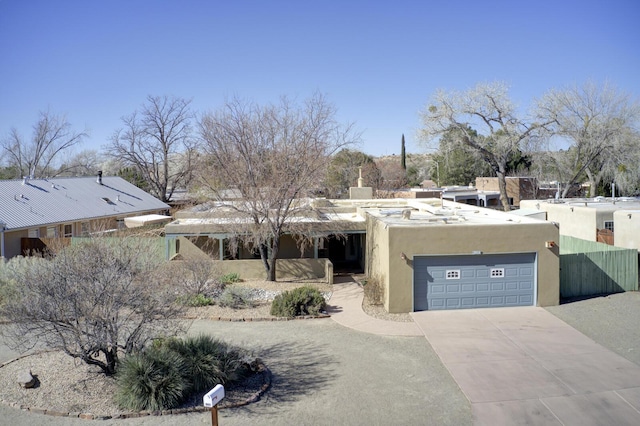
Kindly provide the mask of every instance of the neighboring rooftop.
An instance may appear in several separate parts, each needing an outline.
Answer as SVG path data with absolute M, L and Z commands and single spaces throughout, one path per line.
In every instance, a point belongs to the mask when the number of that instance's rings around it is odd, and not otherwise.
M 445 225 L 456 224 L 472 225 L 487 224 L 538 223 L 538 220 L 511 215 L 505 212 L 432 198 L 426 199 L 413 199 L 393 198 L 391 199 L 345 200 L 329 200 L 325 199 L 305 200 L 310 209 L 308 214 L 291 217 L 291 221 L 303 221 L 312 223 L 321 228 L 332 223 L 338 222 L 348 229 L 364 229 L 367 213 L 387 224 L 395 226 Z M 209 204 L 207 208 L 201 206 L 175 214 L 178 219 L 167 225 L 166 233 L 193 232 L 199 231 L 222 232 L 225 224 L 236 223 L 238 219 L 232 214 L 230 209 L 221 205 Z
M 119 177 L 107 176 L 101 178 L 91 177 L 81 177 L 15 180 L 0 180 L 0 222 L 5 222 L 7 231 L 59 223 L 98 219 L 104 217 L 125 216 L 151 211 L 168 210 L 169 206 L 134 185 Z
M 395 226 L 438 225 L 449 225 L 453 224 L 464 225 L 525 223 L 538 223 L 539 221 L 530 218 L 511 215 L 502 211 L 452 202 L 447 200 L 431 199 L 408 199 L 402 208 L 393 208 L 385 207 L 375 208 L 367 207 L 367 212 L 387 224 Z
M 640 197 L 618 197 L 614 198 L 608 197 L 596 197 L 594 198 L 576 198 L 541 200 L 528 200 L 526 205 L 530 208 L 532 204 L 539 208 L 538 205 L 542 206 L 544 204 L 553 204 L 570 206 L 591 208 L 604 211 L 631 210 L 640 210 Z

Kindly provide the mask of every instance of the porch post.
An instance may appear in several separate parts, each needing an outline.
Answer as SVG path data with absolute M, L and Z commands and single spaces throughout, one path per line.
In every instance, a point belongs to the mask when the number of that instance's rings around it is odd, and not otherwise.
M 319 249 L 319 239 L 318 237 L 314 237 L 314 259 L 318 259 Z

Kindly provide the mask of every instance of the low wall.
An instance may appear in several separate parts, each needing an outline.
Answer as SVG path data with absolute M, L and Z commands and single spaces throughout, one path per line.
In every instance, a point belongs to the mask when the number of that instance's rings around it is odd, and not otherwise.
M 323 258 L 319 259 L 278 259 L 276 265 L 276 280 L 289 279 L 312 279 L 325 278 L 329 284 L 333 284 L 333 266 L 329 259 Z M 217 260 L 213 261 L 215 263 L 220 275 L 224 275 L 230 273 L 237 273 L 243 279 L 265 279 L 266 273 L 261 259 L 250 260 L 229 260 L 221 261 Z

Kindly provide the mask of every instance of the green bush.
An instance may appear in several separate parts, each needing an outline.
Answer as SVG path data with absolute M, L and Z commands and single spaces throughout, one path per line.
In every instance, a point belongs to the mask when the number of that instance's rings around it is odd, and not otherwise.
M 220 306 L 234 308 L 232 309 L 249 308 L 254 307 L 255 303 L 251 297 L 251 291 L 249 288 L 230 285 L 225 288 L 217 301 Z
M 226 285 L 239 282 L 241 281 L 240 277 L 238 273 L 230 273 L 223 275 L 220 279 L 221 283 L 222 283 Z
M 124 358 L 119 366 L 116 378 L 118 389 L 116 395 L 116 402 L 123 409 L 138 411 L 143 410 L 155 411 L 177 407 L 183 399 L 185 391 L 189 386 L 186 380 L 185 364 L 181 355 L 175 352 L 159 348 L 151 347 L 144 352 Z
M 190 389 L 193 393 L 211 389 L 217 384 L 225 384 L 228 380 L 227 372 L 222 370 L 220 361 L 229 349 L 227 344 L 219 340 L 214 339 L 209 336 L 201 335 L 197 337 L 191 337 L 184 340 L 173 339 L 166 342 L 167 348 L 174 351 L 180 355 L 184 363 L 185 368 L 185 372 L 190 380 Z
M 290 318 L 303 315 L 317 315 L 325 309 L 326 302 L 320 291 L 315 288 L 307 286 L 302 286 L 289 291 L 285 291 L 274 298 L 271 308 L 271 315 Z
M 194 295 L 186 295 L 177 297 L 177 302 L 185 306 L 196 307 L 208 306 L 214 304 L 214 299 L 208 297 L 202 294 L 198 294 Z
M 239 381 L 246 377 L 251 370 L 246 351 L 205 335 L 201 335 L 183 340 L 173 338 L 165 339 L 156 339 L 151 346 L 141 353 L 126 357 L 120 365 L 116 376 L 118 389 L 116 395 L 116 401 L 121 408 L 135 411 L 146 410 L 154 411 L 175 408 L 182 402 L 219 384 L 229 385 Z

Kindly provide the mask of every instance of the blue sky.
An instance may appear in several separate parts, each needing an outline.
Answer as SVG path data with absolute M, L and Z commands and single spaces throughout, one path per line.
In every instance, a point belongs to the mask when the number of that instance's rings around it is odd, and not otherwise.
M 28 137 L 41 109 L 65 115 L 76 130 L 87 129 L 91 135 L 82 148 L 99 150 L 122 124 L 119 118 L 136 110 L 148 95 L 174 95 L 192 99 L 192 106 L 200 112 L 219 108 L 226 98 L 237 95 L 260 103 L 275 102 L 282 95 L 304 99 L 319 90 L 338 108 L 340 121 L 354 122 L 363 135 L 360 149 L 372 155 L 399 154 L 401 136 L 404 132 L 409 152 L 426 152 L 416 141 L 415 134 L 420 125 L 418 114 L 436 89 L 466 89 L 481 81 L 504 80 L 511 86 L 512 97 L 524 110 L 548 89 L 592 80 L 607 81 L 640 99 L 640 4 L 637 0 L 441 1 L 228 1 L 143 1 L 0 0 L 0 136 L 5 137 L 13 126 Z

